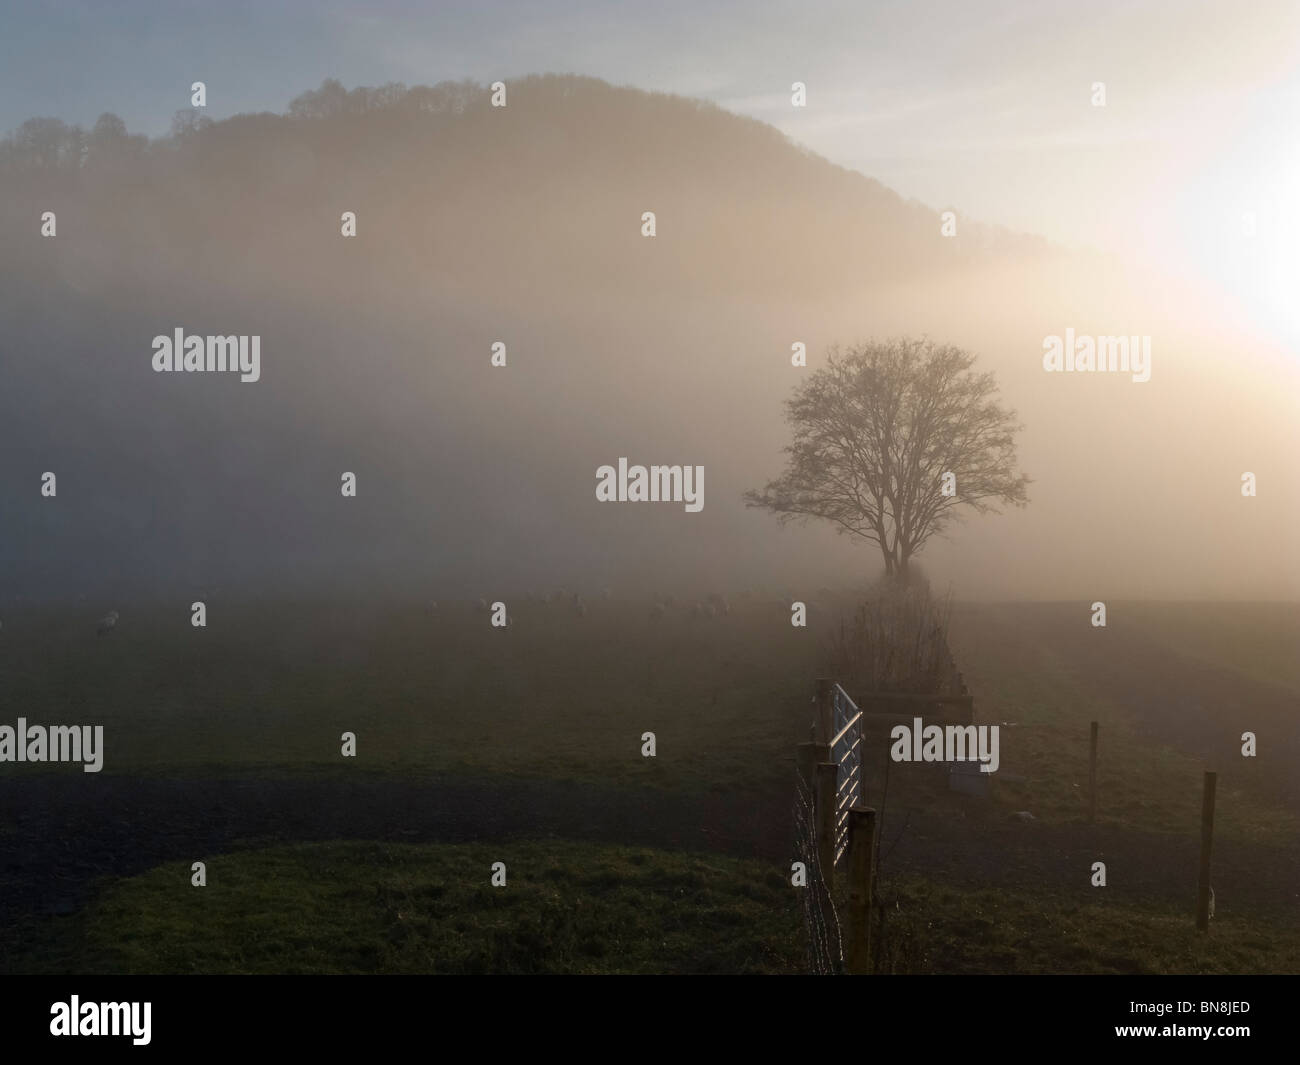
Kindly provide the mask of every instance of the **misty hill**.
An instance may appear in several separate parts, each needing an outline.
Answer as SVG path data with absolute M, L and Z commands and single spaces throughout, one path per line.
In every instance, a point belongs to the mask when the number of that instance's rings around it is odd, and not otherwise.
M 29 121 L 0 147 L 6 236 L 32 239 L 31 211 L 68 208 L 82 248 L 93 238 L 112 259 L 170 254 L 167 265 L 194 274 L 238 260 L 242 268 L 300 290 L 351 278 L 337 276 L 339 214 L 348 209 L 359 213 L 358 239 L 347 254 L 391 283 L 435 281 L 460 293 L 526 295 L 536 289 L 539 272 L 588 292 L 720 294 L 724 293 L 820 295 L 978 262 L 987 255 L 1041 250 L 1042 242 L 963 222 L 955 239 L 941 240 L 936 210 L 906 201 L 874 181 L 802 150 L 771 127 L 692 99 L 614 87 L 590 78 L 542 76 L 509 83 L 508 107 L 491 107 L 488 87 L 464 83 L 346 91 L 334 81 L 293 100 L 286 115 L 242 115 L 218 122 L 179 112 L 172 136 L 149 143 L 106 114 L 88 134 L 49 118 Z M 652 246 L 639 235 L 642 211 L 657 212 L 660 236 Z
M 1079 527 L 1079 513 L 1121 530 L 1150 493 L 1124 476 L 1136 432 L 1198 470 L 1216 457 L 1208 441 L 1169 438 L 1217 396 L 1108 381 L 1064 389 L 1040 370 L 1041 337 L 1099 318 L 1096 331 L 1154 332 L 1162 322 L 1123 277 L 1023 238 L 961 220 L 956 238 L 941 237 L 938 213 L 801 149 L 770 126 L 691 100 L 551 74 L 509 82 L 507 108 L 492 108 L 488 87 L 464 83 L 347 91 L 331 81 L 294 99 L 285 115 L 243 115 L 217 122 L 183 112 L 168 137 L 147 141 L 107 114 L 88 132 L 45 118 L 27 123 L 0 145 L 0 603 L 7 594 L 181 594 L 216 583 L 243 590 L 480 596 L 536 586 L 723 587 L 866 575 L 875 560 L 818 530 L 784 531 L 740 505 L 741 493 L 776 471 L 784 438 L 779 403 L 796 379 L 789 346 L 802 340 L 814 365 L 827 344 L 889 333 L 929 333 L 976 350 L 1030 424 L 1023 465 L 1044 484 L 1026 525 L 987 526 L 965 542 L 986 574 L 991 550 L 1034 589 L 1065 569 L 1131 586 L 1168 554 L 1161 540 L 1171 527 L 1144 523 L 1149 542 L 1115 571 L 1100 534 L 1067 563 L 1048 546 Z M 597 504 L 594 469 L 617 459 L 706 465 L 705 510 Z M 151 339 L 181 326 L 191 333 L 262 336 L 261 381 L 152 373 Z M 1171 588 L 1192 578 L 1206 536 L 1229 543 L 1236 535 L 1211 522 L 1155 585 Z M 1223 477 L 1285 437 L 1284 423 L 1263 416 L 1248 428 L 1261 445 L 1224 459 Z M 1133 430 L 1094 440 L 1098 413 Z M 58 499 L 39 497 L 39 475 L 58 472 Z M 341 472 L 358 473 L 357 499 L 339 498 Z M 1268 545 L 1289 514 L 1271 511 L 1261 535 Z M 507 368 L 489 366 L 493 341 L 508 345 Z M 357 237 L 340 236 L 342 212 L 357 213 Z M 44 211 L 57 214 L 57 238 L 39 234 Z M 657 236 L 641 236 L 642 212 L 656 212 Z

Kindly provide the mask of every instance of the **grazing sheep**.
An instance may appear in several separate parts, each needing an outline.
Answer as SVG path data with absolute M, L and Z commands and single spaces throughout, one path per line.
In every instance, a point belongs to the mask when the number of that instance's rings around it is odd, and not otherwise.
M 118 611 L 111 611 L 106 615 L 100 619 L 97 625 L 97 636 L 101 636 L 109 632 L 116 626 L 119 616 Z

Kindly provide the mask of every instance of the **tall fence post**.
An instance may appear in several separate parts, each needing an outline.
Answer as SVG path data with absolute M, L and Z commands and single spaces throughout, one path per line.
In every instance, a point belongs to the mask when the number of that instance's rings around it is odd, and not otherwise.
M 822 745 L 824 757 L 816 766 L 817 787 L 815 808 L 816 812 L 818 859 L 824 882 L 828 892 L 834 887 L 835 835 L 837 812 L 837 786 L 838 766 L 829 761 L 829 747 Z
M 1097 778 L 1098 744 L 1099 723 L 1094 720 L 1090 725 L 1089 791 L 1089 823 L 1095 823 L 1097 806 Z
M 863 806 L 855 806 L 849 811 L 848 832 L 848 870 L 849 882 L 847 923 L 849 937 L 846 962 L 848 973 L 861 975 L 871 973 L 871 957 L 870 934 L 874 873 L 874 858 L 877 827 L 875 809 Z
M 797 744 L 797 758 L 799 775 L 810 796 L 816 796 L 816 777 L 815 766 L 822 760 L 819 756 L 821 745 L 815 742 Z
M 833 694 L 834 680 L 826 678 L 820 678 L 815 681 L 815 740 L 822 744 L 829 744 L 834 735 L 834 717 Z
M 1210 876 L 1213 829 L 1217 773 L 1207 770 L 1204 774 L 1201 826 L 1201 844 L 1196 923 L 1198 930 L 1207 931 L 1209 926 L 1211 893 Z

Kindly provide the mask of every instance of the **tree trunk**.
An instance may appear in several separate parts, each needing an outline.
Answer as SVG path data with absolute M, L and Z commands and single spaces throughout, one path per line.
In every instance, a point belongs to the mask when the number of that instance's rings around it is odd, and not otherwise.
M 910 576 L 910 552 L 904 550 L 900 555 L 897 565 L 897 576 L 902 583 L 908 583 Z

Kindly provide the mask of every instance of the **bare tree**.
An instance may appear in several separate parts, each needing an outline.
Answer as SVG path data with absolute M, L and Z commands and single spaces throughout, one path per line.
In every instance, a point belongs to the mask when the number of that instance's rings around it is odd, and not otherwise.
M 934 534 L 943 532 L 963 505 L 979 513 L 998 512 L 997 502 L 1025 506 L 1029 478 L 1015 473 L 1016 414 L 995 403 L 997 390 L 992 373 L 973 373 L 975 357 L 957 348 L 908 338 L 860 344 L 843 353 L 832 348 L 827 365 L 810 375 L 786 402 L 786 419 L 793 431 L 786 471 L 762 490 L 746 492 L 746 505 L 772 510 L 783 522 L 819 518 L 832 522 L 840 532 L 879 545 L 887 574 L 906 579 L 910 560 Z

